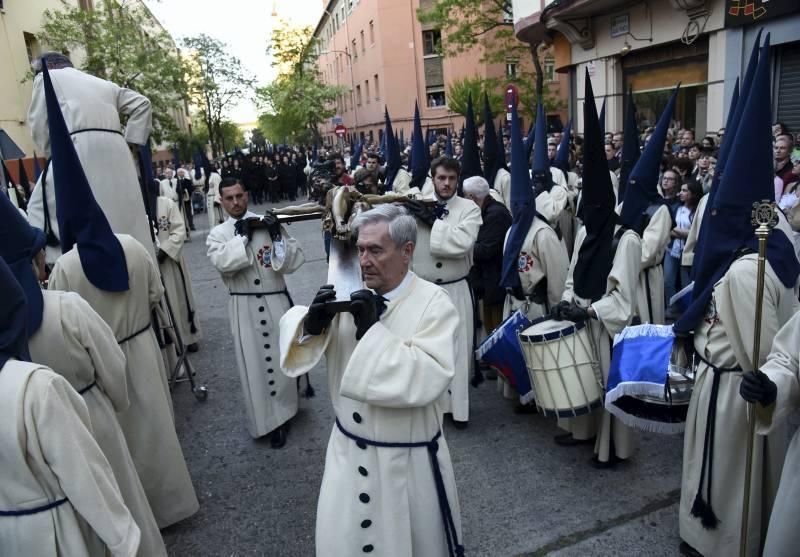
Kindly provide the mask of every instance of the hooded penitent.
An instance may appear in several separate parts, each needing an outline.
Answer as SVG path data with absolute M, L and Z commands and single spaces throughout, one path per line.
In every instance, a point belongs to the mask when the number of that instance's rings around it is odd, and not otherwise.
M 531 154 L 533 152 L 535 136 L 535 123 L 532 123 L 529 129 L 528 134 L 524 141 L 525 153 L 525 158 L 526 162 L 530 160 Z
M 550 171 L 550 162 L 548 158 L 547 151 L 546 117 L 543 105 L 540 102 L 537 106 L 537 116 L 535 126 L 535 143 L 533 155 L 533 160 L 531 168 L 532 185 L 535 197 L 544 192 L 549 192 L 553 187 L 552 175 Z
M 498 149 L 497 135 L 489 102 L 488 95 L 484 95 L 484 106 L 483 110 L 484 130 L 483 156 L 484 168 L 484 176 L 490 186 L 494 183 L 495 177 L 500 167 L 500 152 Z
M 24 361 L 30 361 L 28 346 L 28 311 L 26 307 L 26 295 L 22 288 L 15 278 L 11 270 L 2 257 L 0 257 L 0 290 L 3 294 L 0 298 L 0 370 L 4 367 L 7 361 L 12 358 Z
M 421 191 L 428 176 L 430 169 L 429 153 L 426 144 L 422 129 L 418 106 L 415 102 L 414 126 L 412 137 L 410 169 L 412 177 L 411 187 L 418 187 Z
M 449 157 L 454 157 L 454 152 L 452 138 L 452 132 L 448 129 L 446 142 L 445 149 L 445 155 Z
M 694 283 L 692 303 L 675 326 L 676 331 L 687 332 L 693 329 L 704 314 L 715 284 L 724 276 L 743 248 L 758 251 L 758 243 L 751 221 L 753 203 L 774 199 L 774 180 L 771 126 L 771 102 L 768 34 L 760 55 L 748 94 L 743 86 L 736 113 L 741 115 L 734 137 L 726 139 L 731 145 L 724 171 L 715 196 L 707 201 L 711 209 L 705 212 L 702 229 L 706 231 L 705 244 L 702 251 L 696 254 Z M 796 283 L 800 269 L 791 240 L 777 227 L 768 238 L 767 257 L 770 266 L 785 287 L 792 288 Z
M 519 252 L 530 229 L 536 214 L 535 199 L 530 183 L 527 160 L 525 156 L 525 148 L 522 141 L 519 120 L 515 106 L 512 110 L 511 131 L 511 180 L 510 205 L 513 221 L 504 250 L 502 272 L 499 285 L 506 288 L 515 289 L 521 287 L 518 271 L 518 264 Z
M 572 120 L 569 120 L 563 131 L 562 136 L 553 165 L 562 171 L 566 177 L 569 171 L 570 141 L 570 137 L 572 124 Z
M 473 105 L 471 95 L 468 98 L 464 137 L 462 143 L 462 152 L 460 176 L 459 177 L 461 185 L 465 179 L 475 176 L 482 176 L 482 172 L 480 162 L 480 155 L 478 147 L 478 136 L 475 123 Z
M 396 136 L 393 130 L 391 120 L 388 112 L 388 108 L 385 108 L 385 126 L 384 137 L 386 140 L 386 151 L 384 154 L 386 160 L 385 179 L 385 187 L 387 191 L 391 191 L 394 179 L 400 169 L 401 165 L 400 151 Z
M 160 183 L 155 179 L 152 170 L 151 144 L 149 138 L 146 144 L 138 146 L 142 190 L 143 197 L 147 200 L 146 209 L 149 223 L 155 224 L 157 212 L 157 199 L 160 193 L 160 186 L 155 185 Z M 153 231 L 153 226 L 151 226 L 151 237 L 155 242 L 155 234 Z
M 590 78 L 587 71 L 585 77 L 583 176 L 582 198 L 581 203 L 586 234 L 580 248 L 578 259 L 573 273 L 575 294 L 580 297 L 595 302 L 605 294 L 608 276 L 612 268 L 614 256 L 613 240 L 616 222 L 614 193 L 603 147 L 603 141 Z
M 359 163 L 363 149 L 363 143 L 359 141 L 356 145 L 350 158 L 349 165 L 351 171 L 354 170 Z
M 649 221 L 650 207 L 663 204 L 664 200 L 658 191 L 658 186 L 660 167 L 665 141 L 679 89 L 679 85 L 673 92 L 665 108 L 647 145 L 630 173 L 627 190 L 623 199 L 623 205 L 620 216 L 620 223 L 641 235 Z
M 43 298 L 38 280 L 33 270 L 31 262 L 34 256 L 43 249 L 46 243 L 46 237 L 43 231 L 30 225 L 6 196 L 0 194 L 0 255 L 9 267 L 24 291 L 27 299 L 28 316 L 27 320 L 29 337 L 41 326 L 43 307 Z
M 43 79 L 46 101 L 53 173 L 57 178 L 55 185 L 57 216 L 62 252 L 66 253 L 77 244 L 80 262 L 89 282 L 101 290 L 115 292 L 126 291 L 129 287 L 126 259 L 122 247 L 113 232 L 102 210 L 95 199 L 73 144 L 52 83 L 47 66 L 43 62 Z
M 639 146 L 639 134 L 636 122 L 636 109 L 633 100 L 633 94 L 630 88 L 627 96 L 621 161 L 618 199 L 623 200 L 625 196 L 628 180 L 633 169 L 640 157 L 641 152 Z

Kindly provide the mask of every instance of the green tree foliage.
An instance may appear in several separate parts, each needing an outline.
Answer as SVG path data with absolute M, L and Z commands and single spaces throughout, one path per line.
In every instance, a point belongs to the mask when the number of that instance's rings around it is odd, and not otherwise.
M 265 137 L 274 143 L 300 143 L 317 141 L 319 137 L 318 126 L 336 113 L 335 102 L 338 96 L 346 92 L 345 88 L 324 84 L 317 68 L 317 56 L 312 27 L 293 28 L 283 21 L 273 32 L 267 51 L 273 57 L 273 65 L 278 69 L 278 75 L 272 83 L 257 89 L 257 101 L 262 112 L 259 117 L 259 127 Z
M 78 69 L 136 91 L 148 97 L 152 106 L 154 128 L 152 136 L 154 141 L 173 140 L 178 130 L 170 112 L 181 106 L 185 98 L 184 67 L 170 36 L 164 32 L 155 30 L 150 15 L 141 4 L 132 0 L 96 0 L 94 10 L 84 10 L 62 0 L 62 7 L 56 10 L 45 10 L 39 41 L 50 49 L 65 52 L 83 52 L 86 58 Z
M 506 112 L 505 101 L 505 86 L 509 83 L 515 84 L 519 91 L 520 101 L 518 107 L 519 114 L 528 119 L 533 118 L 535 114 L 535 107 L 538 101 L 534 85 L 530 80 L 520 79 L 505 80 L 485 78 L 475 75 L 451 83 L 447 91 L 448 108 L 457 113 L 466 116 L 468 96 L 472 96 L 476 125 L 483 126 L 483 104 L 484 94 L 488 92 L 490 106 L 495 117 L 499 117 Z M 545 87 L 542 95 L 545 111 L 550 112 L 562 109 L 562 101 L 557 95 L 553 94 Z
M 220 135 L 220 146 L 219 155 L 233 151 L 235 147 L 244 145 L 244 136 L 242 131 L 236 124 L 229 120 L 222 120 L 219 126 Z M 210 141 L 210 136 L 208 128 L 204 118 L 198 114 L 193 119 L 193 144 L 197 144 L 208 145 Z
M 188 90 L 192 103 L 199 108 L 199 113 L 207 131 L 214 158 L 234 146 L 229 143 L 230 137 L 226 137 L 225 125 L 229 123 L 226 118 L 229 112 L 237 103 L 251 94 L 256 81 L 244 69 L 239 59 L 228 52 L 227 45 L 205 34 L 193 37 L 186 38 L 181 42 L 188 51 L 188 65 L 190 69 L 190 76 L 188 80 Z

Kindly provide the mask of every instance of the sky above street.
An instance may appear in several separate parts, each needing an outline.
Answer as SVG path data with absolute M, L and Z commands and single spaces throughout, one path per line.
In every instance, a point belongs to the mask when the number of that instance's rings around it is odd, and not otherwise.
M 214 0 L 143 0 L 179 45 L 181 38 L 205 33 L 227 44 L 231 53 L 239 58 L 246 69 L 256 77 L 260 85 L 268 83 L 275 76 L 266 49 L 276 19 L 285 19 L 297 26 L 310 25 L 314 26 L 322 13 L 322 0 Z M 231 112 L 230 117 L 234 122 L 250 122 L 255 120 L 257 115 L 255 104 L 251 101 L 241 103 Z M 273 10 L 278 14 L 277 18 L 272 17 Z

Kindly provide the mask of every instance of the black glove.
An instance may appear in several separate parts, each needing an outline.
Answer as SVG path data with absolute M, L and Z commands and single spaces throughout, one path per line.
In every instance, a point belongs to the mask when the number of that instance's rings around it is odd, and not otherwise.
M 336 296 L 333 285 L 325 285 L 320 288 L 310 306 L 305 318 L 304 325 L 304 330 L 307 334 L 314 335 L 319 335 L 329 326 L 336 313 L 327 309 L 326 304 L 327 302 L 335 300 Z
M 157 255 L 157 259 L 158 263 L 164 263 L 168 257 L 167 253 L 163 250 L 159 248 L 158 251 Z
M 248 238 L 248 240 L 252 239 L 252 235 L 254 230 L 252 223 L 260 220 L 260 219 L 251 217 L 238 220 L 234 226 L 236 235 L 244 236 Z
M 278 240 L 281 236 L 280 222 L 275 214 L 271 212 L 267 212 L 262 219 L 263 222 L 268 232 L 273 240 Z
M 436 221 L 436 217 L 431 209 L 430 209 L 422 202 L 417 200 L 413 200 L 406 203 L 406 208 L 410 214 L 429 226 L 433 226 L 434 222 Z
M 577 322 L 581 322 L 586 321 L 590 317 L 587 309 L 582 308 L 573 303 L 561 308 L 560 311 L 561 319 Z
M 363 336 L 374 323 L 378 321 L 381 308 L 384 303 L 382 298 L 369 290 L 364 289 L 352 293 L 350 311 L 352 313 L 356 326 L 356 339 L 360 340 Z
M 754 372 L 750 371 L 743 374 L 739 391 L 742 398 L 750 403 L 760 402 L 762 406 L 769 406 L 775 402 L 777 395 L 777 386 L 766 374 L 759 372 Z
M 554 319 L 559 320 L 563 320 L 567 318 L 565 316 L 570 306 L 570 302 L 562 300 L 554 307 L 552 312 Z

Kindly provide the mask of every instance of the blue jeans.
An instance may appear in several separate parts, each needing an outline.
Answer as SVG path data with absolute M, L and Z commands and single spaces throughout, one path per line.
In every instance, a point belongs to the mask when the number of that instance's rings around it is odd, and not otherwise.
M 665 307 L 669 307 L 671 298 L 679 289 L 687 284 L 683 284 L 683 278 L 681 275 L 681 258 L 672 256 L 671 254 L 667 253 L 664 259 L 664 281 L 665 303 Z

